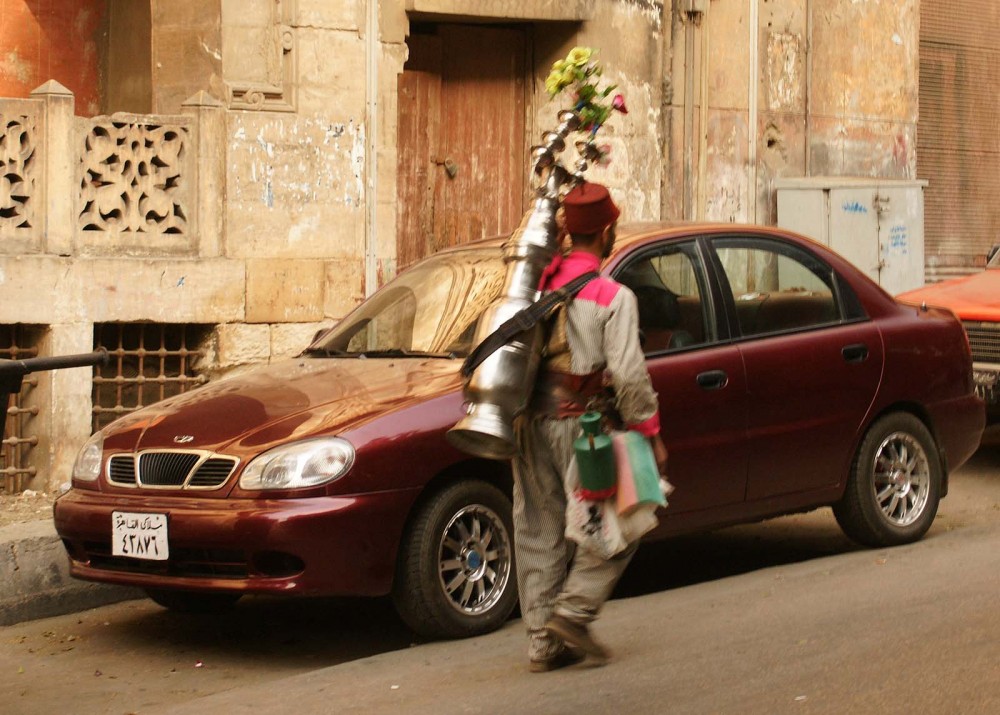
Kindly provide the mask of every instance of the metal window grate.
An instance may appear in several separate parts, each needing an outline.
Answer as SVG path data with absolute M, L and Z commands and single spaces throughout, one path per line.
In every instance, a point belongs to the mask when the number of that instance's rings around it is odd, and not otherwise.
M 36 474 L 36 468 L 29 464 L 29 454 L 38 442 L 37 436 L 32 433 L 32 420 L 38 413 L 38 407 L 31 404 L 31 393 L 38 383 L 38 377 L 32 373 L 24 377 L 20 393 L 11 395 L 7 404 L 1 406 L 8 411 L 0 452 L 0 472 L 2 479 L 0 491 L 7 494 L 19 493 L 26 488 L 28 480 Z M 38 356 L 37 342 L 41 333 L 42 327 L 17 324 L 0 326 L 0 359 L 23 359 Z
M 95 348 L 106 348 L 110 357 L 108 365 L 95 368 L 93 392 L 93 430 L 97 431 L 119 417 L 166 398 L 181 394 L 208 381 L 207 377 L 197 373 L 197 361 L 205 355 L 203 346 L 213 326 L 200 325 L 132 323 L 107 323 L 95 325 Z

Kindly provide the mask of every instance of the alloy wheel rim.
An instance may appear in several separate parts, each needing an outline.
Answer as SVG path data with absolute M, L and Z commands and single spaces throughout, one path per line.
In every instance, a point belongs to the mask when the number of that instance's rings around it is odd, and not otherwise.
M 460 613 L 469 616 L 481 615 L 495 606 L 504 593 L 511 574 L 511 540 L 501 518 L 492 510 L 482 505 L 468 505 L 454 515 L 443 531 L 439 542 L 438 557 L 439 582 L 449 604 Z
M 930 494 L 930 466 L 925 450 L 913 436 L 904 432 L 895 432 L 886 437 L 876 450 L 873 465 L 873 484 L 876 502 L 886 520 L 895 526 L 904 527 L 913 524 L 924 512 Z

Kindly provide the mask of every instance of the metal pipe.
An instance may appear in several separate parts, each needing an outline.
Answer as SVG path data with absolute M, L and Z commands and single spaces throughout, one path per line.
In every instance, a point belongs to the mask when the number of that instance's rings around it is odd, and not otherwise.
M 750 70 L 748 96 L 749 100 L 748 115 L 748 135 L 749 141 L 748 152 L 749 172 L 748 203 L 750 210 L 750 223 L 756 223 L 758 214 L 757 205 L 757 186 L 758 172 L 757 165 L 758 143 L 758 120 L 759 68 L 759 0 L 750 0 L 749 36 Z
M 710 35 L 708 25 L 708 9 L 711 3 L 706 3 L 700 19 L 701 62 L 699 68 L 700 83 L 699 102 L 699 129 L 698 188 L 697 218 L 702 221 L 706 218 L 708 185 L 707 178 L 708 127 L 709 102 L 708 98 L 709 86 L 709 74 L 708 70 L 709 60 Z
M 694 38 L 694 25 L 691 15 L 687 14 L 684 19 L 685 25 L 685 87 L 684 106 L 685 110 L 683 136 L 684 149 L 683 172 L 684 189 L 683 194 L 683 212 L 685 220 L 692 220 L 694 216 L 694 179 L 693 156 L 694 94 L 694 61 L 695 57 Z
M 805 128 L 805 144 L 804 173 L 806 177 L 811 176 L 811 126 L 812 94 L 813 32 L 813 17 L 812 0 L 806 0 L 806 64 L 805 87 L 805 116 L 804 120 Z
M 378 72 L 378 49 L 379 43 L 378 0 L 368 0 L 365 25 L 366 41 L 366 96 L 365 129 L 366 138 L 365 157 L 366 188 L 365 263 L 365 294 L 370 297 L 377 289 L 378 272 L 377 267 L 377 222 L 378 190 L 377 172 Z

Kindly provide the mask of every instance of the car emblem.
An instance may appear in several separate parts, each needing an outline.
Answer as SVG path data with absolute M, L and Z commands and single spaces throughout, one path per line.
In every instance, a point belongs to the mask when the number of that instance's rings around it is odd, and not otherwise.
M 178 435 L 173 438 L 173 442 L 180 444 L 184 444 L 192 442 L 194 439 L 194 435 Z

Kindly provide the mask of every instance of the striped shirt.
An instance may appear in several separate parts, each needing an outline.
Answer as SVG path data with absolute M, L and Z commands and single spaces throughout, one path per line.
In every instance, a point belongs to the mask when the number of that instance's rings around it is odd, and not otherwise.
M 628 288 L 608 278 L 599 277 L 590 281 L 565 307 L 565 334 L 569 352 L 569 361 L 558 366 L 559 371 L 584 376 L 604 369 L 616 394 L 616 407 L 629 428 L 651 437 L 660 431 L 657 396 L 652 387 L 639 340 L 637 298 Z M 565 256 L 558 255 L 543 273 L 540 285 L 542 291 L 556 290 L 582 274 L 599 269 L 600 259 L 591 253 L 575 251 Z

